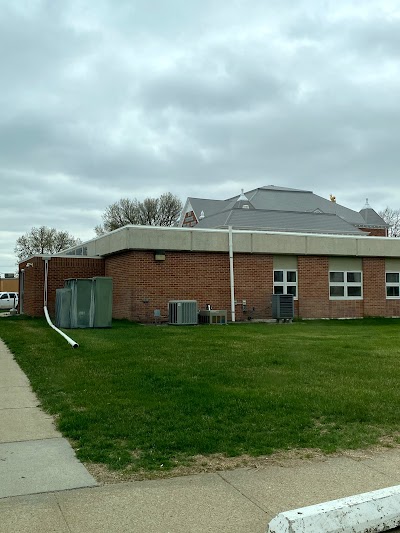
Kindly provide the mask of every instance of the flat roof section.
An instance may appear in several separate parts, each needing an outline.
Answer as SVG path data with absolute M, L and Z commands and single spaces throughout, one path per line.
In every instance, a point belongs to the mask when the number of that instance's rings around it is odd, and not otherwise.
M 375 257 L 400 257 L 400 239 L 387 237 L 333 235 L 243 230 L 233 230 L 233 253 L 270 254 Z M 228 252 L 229 244 L 229 229 L 211 229 L 141 226 L 128 225 L 59 253 L 54 256 L 64 256 L 75 257 L 70 253 L 84 245 L 87 249 L 87 257 L 101 257 L 129 250 L 155 250 L 205 252 Z

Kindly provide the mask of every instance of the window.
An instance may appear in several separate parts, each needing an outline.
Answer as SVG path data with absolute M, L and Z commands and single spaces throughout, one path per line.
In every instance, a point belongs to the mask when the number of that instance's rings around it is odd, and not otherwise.
M 292 294 L 296 300 L 297 298 L 297 270 L 285 270 L 274 270 L 274 294 Z
M 85 246 L 77 248 L 66 252 L 66 255 L 68 255 L 83 256 L 81 255 L 87 256 L 87 247 Z
M 398 272 L 386 272 L 386 296 L 388 299 L 393 298 L 400 298 L 400 273 Z
M 329 274 L 329 279 L 330 299 L 362 299 L 362 271 L 331 271 Z

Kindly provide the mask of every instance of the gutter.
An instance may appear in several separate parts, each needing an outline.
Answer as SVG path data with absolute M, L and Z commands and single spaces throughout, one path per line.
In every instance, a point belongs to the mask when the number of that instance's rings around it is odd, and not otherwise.
M 229 249 L 230 271 L 230 281 L 231 303 L 231 316 L 232 322 L 235 322 L 235 298 L 234 281 L 234 277 L 233 254 L 233 239 L 232 226 L 229 226 Z

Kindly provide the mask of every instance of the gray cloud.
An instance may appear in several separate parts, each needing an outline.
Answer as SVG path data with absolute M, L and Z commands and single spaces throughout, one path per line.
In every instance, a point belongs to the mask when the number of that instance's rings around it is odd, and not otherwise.
M 237 193 L 240 189 L 272 184 L 308 189 L 326 197 L 333 191 L 341 203 L 360 210 L 367 196 L 373 208 L 400 207 L 397 171 L 400 161 L 398 100 L 400 77 L 398 66 L 400 11 L 395 1 L 359 0 L 347 4 L 329 0 L 320 6 L 310 0 L 257 2 L 253 0 L 235 0 L 228 4 L 207 0 L 202 2 L 103 0 L 89 4 L 81 0 L 68 0 L 60 4 L 47 0 L 13 2 L 4 0 L 0 12 L 0 58 L 2 66 L 0 97 L 0 181 L 6 205 L 0 212 L 0 273 L 13 268 L 13 249 L 16 238 L 33 227 L 44 224 L 64 229 L 83 239 L 90 238 L 106 206 L 124 196 L 143 198 L 170 190 L 184 199 L 189 195 L 224 198 Z

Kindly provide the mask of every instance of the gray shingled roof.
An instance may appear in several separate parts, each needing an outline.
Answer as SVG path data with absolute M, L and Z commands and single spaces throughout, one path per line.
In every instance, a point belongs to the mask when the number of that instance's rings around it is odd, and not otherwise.
M 335 214 L 317 213 L 306 213 L 294 211 L 259 210 L 237 209 L 230 209 L 202 219 L 196 227 L 201 228 L 224 228 L 231 226 L 237 229 L 256 229 L 274 231 L 289 231 L 307 233 L 321 233 L 332 234 L 355 235 L 366 234 Z
M 362 216 L 357 212 L 319 196 L 310 191 L 301 191 L 294 189 L 286 189 L 277 187 L 269 186 L 250 191 L 246 195 L 253 204 L 256 209 L 262 209 L 283 210 L 305 212 L 313 212 L 318 209 L 324 213 L 335 214 L 352 224 L 361 224 L 365 222 Z
M 198 219 L 202 210 L 204 214 L 207 217 L 223 210 L 227 208 L 228 201 L 224 200 L 216 200 L 197 198 L 189 197 L 188 199 Z
M 213 228 L 227 226 L 227 217 L 235 221 L 235 226 L 268 229 L 290 231 L 289 226 L 295 231 L 331 233 L 358 234 L 358 227 L 387 227 L 387 225 L 375 211 L 369 207 L 357 212 L 319 196 L 308 190 L 294 189 L 270 185 L 248 191 L 245 194 L 254 209 L 249 209 L 255 214 L 233 214 L 233 210 L 238 207 L 239 194 L 226 200 L 214 200 L 195 198 L 189 198 L 198 219 L 201 211 L 204 211 L 205 218 L 201 220 L 201 227 Z M 314 218 L 306 216 L 318 214 L 330 216 L 334 218 Z M 268 216 L 264 213 L 274 213 L 274 220 L 272 214 Z M 303 229 L 296 229 L 299 225 Z M 263 215 L 257 213 L 263 211 Z M 318 228 L 316 224 L 322 225 Z
M 367 208 L 363 208 L 360 212 L 360 213 L 364 220 L 364 224 L 360 224 L 360 226 L 369 226 L 378 227 L 380 226 L 386 228 L 390 226 L 379 216 L 379 215 L 375 210 L 369 207 Z

